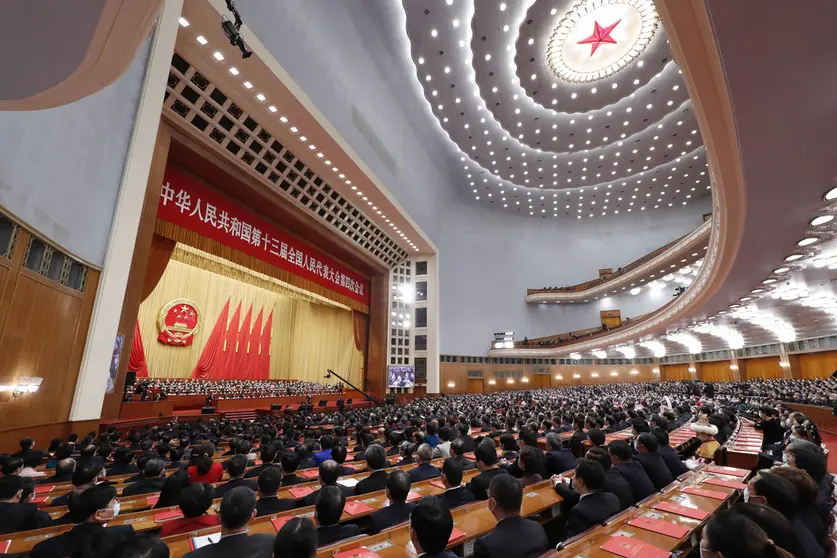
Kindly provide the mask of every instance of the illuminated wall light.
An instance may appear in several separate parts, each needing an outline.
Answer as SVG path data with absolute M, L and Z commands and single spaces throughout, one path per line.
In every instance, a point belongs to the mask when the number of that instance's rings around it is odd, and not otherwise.
M 618 376 L 618 372 L 616 371 L 611 371 L 610 374 L 611 377 L 615 377 Z
M 451 381 L 447 383 L 447 387 L 452 388 L 456 387 L 455 386 L 455 382 Z
M 527 377 L 523 377 L 521 381 L 524 383 L 529 383 L 529 378 Z
M 693 366 L 689 366 L 688 370 L 691 374 L 692 373 L 696 372 L 696 368 Z
M 495 385 L 496 383 L 497 382 L 493 379 L 490 379 L 488 382 L 489 385 Z
M 790 367 L 790 363 L 782 360 L 779 361 L 779 366 L 783 368 L 787 368 Z
M 506 383 L 509 384 L 514 384 L 514 379 L 510 378 L 506 380 Z
M 598 376 L 600 375 L 596 372 L 592 372 L 594 373 L 591 373 L 591 377 L 596 378 L 600 377 Z
M 659 375 L 660 373 L 660 369 L 656 367 L 655 366 L 652 370 L 652 371 L 654 374 Z
M 631 369 L 630 374 L 633 375 L 638 375 L 639 373 L 640 372 L 636 369 Z
M 580 374 L 575 373 L 574 375 L 573 373 L 573 378 L 575 379 L 579 379 L 581 377 Z
M 739 366 L 736 364 L 730 364 L 729 368 L 732 370 L 739 370 Z
M 563 380 L 563 376 L 561 375 L 555 375 L 555 379 L 558 380 Z

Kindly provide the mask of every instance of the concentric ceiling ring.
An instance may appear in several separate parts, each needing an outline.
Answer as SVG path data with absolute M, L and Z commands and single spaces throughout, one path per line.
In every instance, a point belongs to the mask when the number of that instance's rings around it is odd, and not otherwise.
M 587 83 L 609 77 L 623 69 L 640 55 L 654 37 L 658 26 L 659 18 L 651 0 L 581 0 L 561 20 L 549 40 L 547 56 L 549 67 L 555 75 L 571 83 Z M 590 44 L 590 55 L 584 48 Z

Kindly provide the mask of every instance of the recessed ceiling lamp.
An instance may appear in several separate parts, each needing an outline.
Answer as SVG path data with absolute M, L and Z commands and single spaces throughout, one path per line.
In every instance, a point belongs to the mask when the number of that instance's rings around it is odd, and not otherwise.
M 834 219 L 834 215 L 823 215 L 817 217 L 810 221 L 810 226 L 820 226 L 830 222 Z
M 824 200 L 828 201 L 832 201 L 836 199 L 837 199 L 837 187 L 835 187 L 828 191 L 824 196 Z
M 791 269 L 787 267 L 781 267 L 776 269 L 772 272 L 779 274 L 788 272 Z
M 180 17 L 179 20 L 180 25 L 185 28 L 186 26 L 187 28 L 190 24 L 189 21 L 184 18 L 185 17 Z
M 218 61 L 223 61 L 224 59 L 224 55 L 219 51 L 217 51 L 213 53 L 213 57 Z
M 764 285 L 775 283 L 776 281 L 776 279 L 767 279 L 761 282 L 763 283 L 761 284 L 766 284 Z
M 197 42 L 202 45 L 205 45 L 209 42 L 201 35 L 200 35 L 196 37 Z
M 802 247 L 811 245 L 819 241 L 819 238 L 815 237 L 806 237 L 801 240 L 796 244 L 801 247 Z
M 790 262 L 792 262 L 803 258 L 804 256 L 801 254 L 792 254 L 785 258 L 785 261 Z

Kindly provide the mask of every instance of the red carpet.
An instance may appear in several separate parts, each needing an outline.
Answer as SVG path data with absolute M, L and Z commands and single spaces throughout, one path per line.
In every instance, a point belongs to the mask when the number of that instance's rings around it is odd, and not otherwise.
M 837 473 L 837 436 L 821 431 L 820 433 L 824 444 L 825 444 L 829 451 L 828 458 L 828 471 L 831 473 Z

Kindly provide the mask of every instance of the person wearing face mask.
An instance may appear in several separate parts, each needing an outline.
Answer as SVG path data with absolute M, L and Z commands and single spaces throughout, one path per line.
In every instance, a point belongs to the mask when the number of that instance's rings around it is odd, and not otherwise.
M 36 544 L 30 554 L 30 558 L 93 558 L 104 555 L 113 547 L 134 534 L 134 528 L 129 525 L 106 527 L 107 523 L 118 516 L 120 508 L 115 489 L 111 486 L 102 484 L 92 486 L 74 496 L 71 514 L 74 523 L 78 523 L 72 530 Z
M 498 523 L 491 532 L 475 541 L 473 558 L 533 558 L 540 555 L 547 550 L 548 544 L 547 538 L 542 526 L 538 523 L 520 516 L 523 494 L 519 481 L 511 475 L 498 475 L 491 480 L 488 493 L 488 507 Z
M 800 499 L 798 490 L 791 481 L 777 474 L 762 470 L 752 479 L 748 483 L 744 491 L 744 501 L 748 503 L 763 504 L 772 508 L 784 515 L 792 524 L 798 536 L 804 550 L 804 556 L 798 558 L 825 558 L 826 554 L 799 514 L 800 508 Z
M 765 558 L 795 558 L 792 554 L 775 544 L 761 528 L 751 520 L 741 514 L 731 511 L 726 511 L 713 516 L 708 522 L 702 531 L 700 543 L 700 558 L 750 558 L 758 556 Z
M 619 512 L 622 508 L 618 497 L 612 493 L 602 491 L 608 475 L 600 462 L 582 457 L 578 462 L 571 486 L 565 485 L 560 476 L 553 477 L 555 491 L 564 499 L 561 503 L 561 516 L 566 518 L 566 538 L 570 538 L 582 532 L 595 525 L 601 524 L 609 517 Z

